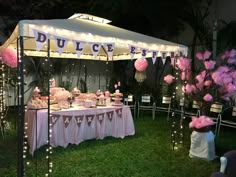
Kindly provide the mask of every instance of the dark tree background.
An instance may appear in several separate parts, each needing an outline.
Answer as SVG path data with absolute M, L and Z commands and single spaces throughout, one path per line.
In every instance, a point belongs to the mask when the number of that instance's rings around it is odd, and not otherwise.
M 106 18 L 112 20 L 111 24 L 123 28 L 155 37 L 179 43 L 178 36 L 183 33 L 186 27 L 190 28 L 193 32 L 192 38 L 190 44 L 184 44 L 189 46 L 190 54 L 190 58 L 192 58 L 192 71 L 196 67 L 194 56 L 197 47 L 201 46 L 202 50 L 212 50 L 212 38 L 213 22 L 208 21 L 211 7 L 214 5 L 214 0 L 155 0 L 95 0 L 49 0 L 0 0 L 0 10 L 1 22 L 0 31 L 3 33 L 0 42 L 4 42 L 11 34 L 19 20 L 26 19 L 56 19 L 67 18 L 76 13 L 86 13 Z M 163 77 L 167 74 L 173 72 L 170 63 L 163 67 L 160 59 L 153 65 L 149 59 L 149 65 L 147 71 L 147 78 L 142 84 L 138 84 L 134 78 L 135 70 L 133 66 L 133 61 L 128 61 L 114 62 L 112 75 L 110 77 L 110 90 L 115 82 L 120 81 L 123 83 L 121 89 L 125 92 L 133 92 L 141 93 L 148 92 L 156 95 L 166 90 L 163 81 Z M 220 52 L 225 49 L 235 47 L 235 23 L 224 24 L 220 21 L 224 28 L 219 32 L 218 43 L 218 51 Z M 230 33 L 234 37 L 228 37 Z

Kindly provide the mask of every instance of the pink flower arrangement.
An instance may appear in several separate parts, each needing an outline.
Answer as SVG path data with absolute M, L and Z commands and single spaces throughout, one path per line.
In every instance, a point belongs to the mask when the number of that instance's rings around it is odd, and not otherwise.
M 200 129 L 201 128 L 211 126 L 215 124 L 212 119 L 208 118 L 210 117 L 203 116 L 197 117 L 193 116 L 192 119 L 193 120 L 189 123 L 189 127 L 192 128 Z
M 231 51 L 227 51 L 221 56 L 222 62 L 221 66 L 217 67 L 216 62 L 212 59 L 210 59 L 211 55 L 211 52 L 207 51 L 203 53 L 197 53 L 196 56 L 198 60 L 202 61 L 203 65 L 203 69 L 198 73 L 190 73 L 190 64 L 191 60 L 183 57 L 178 58 L 177 62 L 177 66 L 180 71 L 180 79 L 184 81 L 184 85 L 182 89 L 189 97 L 196 101 L 201 102 L 202 108 L 204 109 L 210 105 L 214 101 L 220 102 L 222 98 L 224 100 L 229 100 L 233 96 L 236 91 L 236 50 L 232 49 Z M 169 75 L 164 78 L 165 83 L 171 84 L 173 81 L 170 82 L 171 75 Z

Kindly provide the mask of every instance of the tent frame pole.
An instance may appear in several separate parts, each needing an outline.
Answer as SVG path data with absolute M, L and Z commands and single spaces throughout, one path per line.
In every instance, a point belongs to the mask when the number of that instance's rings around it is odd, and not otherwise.
M 24 137 L 24 116 L 25 112 L 24 101 L 24 71 L 23 73 L 24 67 L 24 38 L 25 37 L 21 36 L 17 39 L 17 52 L 18 64 L 17 71 L 18 85 L 17 89 L 18 105 L 18 110 L 17 129 L 17 177 L 23 177 L 24 175 L 24 159 L 23 155 Z

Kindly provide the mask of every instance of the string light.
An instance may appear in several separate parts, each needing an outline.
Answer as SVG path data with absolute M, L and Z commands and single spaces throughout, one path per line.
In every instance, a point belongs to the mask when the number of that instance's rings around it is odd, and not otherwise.
M 5 85 L 5 77 L 4 68 L 4 64 L 1 60 L 0 76 L 0 127 L 2 135 L 3 137 L 4 135 L 4 127 L 6 123 L 5 117 L 6 107 L 5 93 L 4 89 Z

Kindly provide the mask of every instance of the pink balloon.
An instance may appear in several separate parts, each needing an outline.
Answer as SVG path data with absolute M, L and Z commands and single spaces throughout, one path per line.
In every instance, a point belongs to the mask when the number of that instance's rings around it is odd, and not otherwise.
M 10 48 L 6 48 L 1 51 L 2 61 L 4 63 L 7 65 L 12 68 L 16 68 L 17 66 L 17 53 L 15 49 Z
M 147 68 L 148 64 L 147 60 L 145 59 L 137 59 L 134 64 L 134 65 L 136 69 L 136 70 L 141 71 L 143 71 Z

